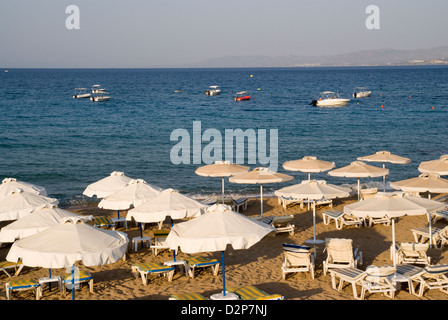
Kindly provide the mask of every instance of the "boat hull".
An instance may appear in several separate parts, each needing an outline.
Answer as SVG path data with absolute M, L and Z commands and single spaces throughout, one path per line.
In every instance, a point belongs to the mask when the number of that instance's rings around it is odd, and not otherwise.
M 350 103 L 350 99 L 324 99 L 316 102 L 316 106 L 325 107 L 335 107 L 344 106 L 348 104 L 349 101 Z
M 360 98 L 369 97 L 371 95 L 371 91 L 366 91 L 364 92 L 359 92 L 353 93 L 353 97 L 356 98 Z
M 251 97 L 249 96 L 244 96 L 242 97 L 237 97 L 233 98 L 236 100 L 234 101 L 239 101 L 250 100 Z
M 206 95 L 211 96 L 215 96 L 220 94 L 220 91 L 216 91 L 212 90 L 209 91 L 208 89 L 205 93 Z
M 109 101 L 110 99 L 110 97 L 91 97 L 90 100 L 94 102 L 98 102 Z
M 78 99 L 86 98 L 90 98 L 91 96 L 91 94 L 81 94 L 77 95 L 73 95 L 73 98 Z

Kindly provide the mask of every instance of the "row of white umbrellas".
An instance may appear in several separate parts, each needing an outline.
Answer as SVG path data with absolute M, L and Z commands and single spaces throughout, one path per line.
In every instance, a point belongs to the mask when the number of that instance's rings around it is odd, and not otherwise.
M 206 214 L 204 214 L 195 219 L 177 225 L 173 227 L 169 237 L 170 241 L 169 242 L 172 250 L 176 250 L 179 246 L 183 252 L 190 253 L 209 251 L 222 251 L 224 256 L 224 251 L 227 244 L 231 244 L 236 249 L 247 249 L 258 241 L 272 230 L 261 224 L 257 223 L 260 230 L 254 232 L 249 235 L 240 230 L 235 233 L 235 230 L 232 230 L 224 228 L 223 234 L 220 241 L 213 240 L 208 237 L 216 237 L 216 234 L 207 236 L 203 233 L 209 230 L 211 231 L 210 225 L 217 222 L 216 221 L 218 217 L 217 213 L 227 212 L 226 218 L 229 215 L 229 222 L 231 221 L 230 216 L 230 212 L 237 215 L 238 218 L 245 219 L 250 223 L 254 223 L 253 220 L 234 212 L 228 207 L 220 205 L 210 210 L 210 208 L 206 209 Z M 161 219 L 169 215 L 176 216 L 177 210 L 179 208 L 172 208 L 167 204 L 170 199 L 180 198 L 179 194 L 171 189 L 163 191 L 152 186 L 151 190 L 155 194 L 153 199 L 157 199 L 160 195 L 159 203 L 154 202 L 154 207 L 147 205 L 152 200 L 142 200 L 138 198 L 127 207 L 126 206 L 123 201 L 124 197 L 117 196 L 113 197 L 118 205 L 112 209 L 117 210 L 129 209 L 129 207 L 134 207 L 134 209 L 128 211 L 136 210 L 131 215 L 132 218 L 138 217 L 146 212 L 145 210 L 138 212 L 137 208 L 142 207 L 146 204 L 148 210 L 160 207 L 159 211 L 155 210 L 160 216 L 156 219 Z M 262 182 L 247 182 L 250 181 L 254 181 L 254 176 L 244 177 L 242 174 L 231 178 L 235 183 L 260 183 L 262 189 L 263 183 L 268 183 L 288 181 L 293 179 L 282 177 L 272 180 L 272 177 L 267 177 L 273 173 L 265 168 L 257 168 L 254 172 L 257 177 L 255 180 Z M 129 185 L 133 185 L 134 191 L 138 189 L 137 186 L 143 187 L 141 186 L 147 187 L 145 182 L 140 179 L 126 179 L 123 174 L 115 172 L 112 176 L 116 176 L 120 179 L 125 180 L 125 186 L 120 190 L 112 190 L 109 195 L 99 194 L 100 196 L 104 196 L 103 202 L 104 208 L 109 207 L 108 201 L 105 201 L 107 197 L 124 190 Z M 97 264 L 110 263 L 114 261 L 118 261 L 117 257 L 121 255 L 116 253 L 112 255 L 116 258 L 106 259 L 103 261 L 99 261 L 91 258 L 84 261 L 84 263 L 95 263 Z M 64 217 L 62 225 L 66 225 L 67 223 L 75 226 L 82 225 L 77 217 Z M 81 257 L 69 259 L 65 258 L 55 260 L 61 260 L 60 262 L 65 265 L 62 267 L 67 267 L 67 263 L 73 264 L 76 259 L 81 260 L 83 259 Z M 311 185 L 318 186 L 322 189 L 332 185 L 326 185 L 326 183 L 315 181 L 308 181 L 307 184 Z M 24 258 L 15 252 L 16 256 L 11 255 L 7 260 L 14 261 L 19 258 L 23 259 Z M 199 226 L 198 232 L 193 232 L 194 220 Z M 223 274 L 223 293 L 225 296 L 225 286 L 224 271 Z M 241 223 L 234 223 L 228 223 L 229 228 L 235 225 L 241 225 Z M 127 244 L 127 237 L 122 237 L 117 233 L 122 240 Z M 336 196 L 330 194 L 330 192 L 322 192 L 329 197 Z M 41 262 L 37 265 L 45 267 L 50 267 Z M 113 185 L 110 182 L 106 183 L 107 187 L 111 187 Z M 178 210 L 186 212 L 189 209 L 181 208 Z M 13 246 L 20 247 L 17 243 L 20 241 L 16 241 Z M 306 198 L 311 199 L 314 197 L 308 194 Z M 165 216 L 160 215 L 161 212 L 167 212 Z M 204 243 L 208 245 L 213 244 L 212 247 L 204 246 Z M 20 244 L 31 244 L 24 241 Z M 32 263 L 27 260 L 25 265 Z M 125 192 L 121 192 L 121 196 L 125 195 Z M 136 219 L 142 220 L 145 218 L 141 217 Z M 346 192 L 346 190 L 338 190 L 341 192 Z M 188 228 L 184 225 L 188 223 L 189 224 Z M 166 199 L 162 200 L 162 196 L 166 197 Z M 185 213 L 186 217 L 191 213 Z M 85 193 L 91 192 L 86 189 Z M 119 205 L 121 209 L 114 209 L 118 207 Z M 39 236 L 43 232 L 37 233 Z M 252 238 L 257 240 L 247 240 Z M 22 240 L 28 239 L 30 237 L 27 237 Z M 40 255 L 40 258 L 44 256 L 46 255 Z M 215 215 L 210 218 L 211 214 Z M 253 238 L 256 234 L 258 237 Z M 414 214 L 412 213 L 404 213 L 407 214 Z M 195 239 L 199 236 L 200 239 Z M 139 200 L 143 202 L 138 203 Z M 32 251 L 36 249 L 31 248 Z M 184 239 L 181 241 L 178 239 Z

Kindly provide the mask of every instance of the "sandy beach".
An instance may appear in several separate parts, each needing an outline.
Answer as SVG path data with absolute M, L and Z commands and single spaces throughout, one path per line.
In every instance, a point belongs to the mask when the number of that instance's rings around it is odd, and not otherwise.
M 316 247 L 316 265 L 315 280 L 311 279 L 310 274 L 305 272 L 290 274 L 283 281 L 281 272 L 282 258 L 282 243 L 302 244 L 313 237 L 313 228 L 312 211 L 297 205 L 289 207 L 285 210 L 278 202 L 276 198 L 267 198 L 264 203 L 264 216 L 276 216 L 290 214 L 294 215 L 295 234 L 280 233 L 275 236 L 267 236 L 248 250 L 235 250 L 228 248 L 225 253 L 226 265 L 225 271 L 227 287 L 242 285 L 254 285 L 267 292 L 281 294 L 288 300 L 354 300 L 350 286 L 345 286 L 341 292 L 332 289 L 330 274 L 324 275 L 322 269 L 322 262 L 326 257 L 323 244 Z M 173 281 L 169 282 L 163 277 L 151 277 L 147 286 L 143 285 L 140 277 L 134 278 L 130 268 L 137 262 L 150 262 L 155 261 L 161 263 L 172 259 L 172 253 L 166 250 L 154 256 L 148 248 L 139 247 L 137 252 L 129 246 L 127 259 L 114 264 L 97 267 L 86 267 L 81 264 L 77 267 L 90 271 L 94 278 L 94 293 L 90 294 L 87 285 L 76 291 L 76 300 L 166 300 L 173 294 L 185 292 L 198 292 L 207 297 L 222 290 L 222 277 L 221 270 L 216 277 L 206 270 L 198 272 L 194 279 L 179 272 L 174 273 Z M 369 265 L 383 266 L 391 264 L 389 248 L 391 244 L 392 235 L 391 226 L 378 225 L 368 228 L 345 227 L 341 230 L 336 230 L 334 223 L 324 225 L 321 212 L 329 207 L 318 207 L 316 220 L 317 239 L 324 239 L 328 237 L 349 238 L 353 239 L 354 245 L 362 250 L 364 263 L 359 268 L 364 270 Z M 407 217 L 396 219 L 396 242 L 414 241 L 410 228 L 427 225 L 426 216 Z M 409 294 L 405 285 L 402 290 L 397 291 L 394 300 L 447 300 L 448 295 L 436 290 L 426 291 L 422 298 Z M 81 214 L 116 216 L 116 212 L 100 209 L 94 205 L 82 207 L 72 207 L 66 209 Z M 50 291 L 45 285 L 42 300 L 71 300 L 71 294 L 64 295 L 55 287 Z M 25 267 L 18 277 L 31 277 L 37 279 L 48 275 L 48 269 Z M 433 264 L 448 263 L 447 249 L 441 250 L 433 248 L 428 251 Z M 260 203 L 258 199 L 250 199 L 247 210 L 241 212 L 250 217 L 258 216 L 260 212 Z M 120 227 L 116 229 L 126 232 L 131 240 L 141 232 L 134 222 L 130 222 L 127 229 Z M 35 297 L 30 290 L 13 295 L 13 300 L 31 300 Z M 5 285 L 10 279 L 2 272 L 0 290 L 0 300 L 6 300 Z M 356 201 L 355 196 L 345 200 L 336 200 L 333 209 L 341 209 L 345 205 Z M 367 294 L 366 300 L 391 300 L 380 293 Z M 0 249 L 0 260 L 5 260 L 11 244 L 3 244 Z M 144 235 L 152 236 L 152 232 L 158 228 L 155 224 L 145 226 Z M 203 254 L 220 260 L 221 252 Z M 53 269 L 52 275 L 64 275 L 65 270 Z M 446 221 L 439 220 L 434 226 L 441 227 L 446 226 Z M 166 220 L 163 228 L 170 228 Z M 178 259 L 182 258 L 183 254 L 179 252 Z M 120 211 L 120 216 L 126 215 Z M 432 198 L 438 199 L 441 195 Z

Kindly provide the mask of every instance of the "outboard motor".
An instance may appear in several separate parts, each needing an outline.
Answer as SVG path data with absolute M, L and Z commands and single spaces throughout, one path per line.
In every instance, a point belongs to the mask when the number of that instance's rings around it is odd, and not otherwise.
M 317 100 L 312 100 L 312 102 L 308 105 L 311 105 L 316 106 L 317 104 Z

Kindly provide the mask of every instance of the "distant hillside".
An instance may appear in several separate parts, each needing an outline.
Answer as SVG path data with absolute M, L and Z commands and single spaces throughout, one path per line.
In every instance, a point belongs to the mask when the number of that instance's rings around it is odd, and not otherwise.
M 447 64 L 448 54 L 448 46 L 444 46 L 436 48 L 430 49 L 407 50 L 383 49 L 368 51 L 358 51 L 337 55 L 315 56 L 281 56 L 277 57 L 261 56 L 231 56 L 211 58 L 191 66 L 194 67 L 294 67 L 317 66 L 373 66 L 396 65 L 406 65 L 421 64 L 426 61 L 429 64 Z

